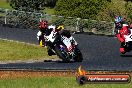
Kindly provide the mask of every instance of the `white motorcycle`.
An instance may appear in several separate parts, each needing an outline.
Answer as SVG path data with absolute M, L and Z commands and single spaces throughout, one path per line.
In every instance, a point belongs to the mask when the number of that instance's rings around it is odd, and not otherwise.
M 129 29 L 130 31 L 129 35 L 124 35 L 125 39 L 125 43 L 124 48 L 126 52 L 130 52 L 132 49 L 132 29 L 131 28 Z
M 50 51 L 53 52 L 63 60 L 61 61 L 67 62 L 72 61 L 72 60 L 76 62 L 81 62 L 83 59 L 82 54 L 78 47 L 78 44 L 73 37 L 68 30 L 63 30 L 61 34 L 59 34 L 59 33 L 55 31 L 54 26 L 49 26 L 49 28 L 50 32 L 48 36 L 47 34 L 45 37 L 46 44 L 49 48 Z

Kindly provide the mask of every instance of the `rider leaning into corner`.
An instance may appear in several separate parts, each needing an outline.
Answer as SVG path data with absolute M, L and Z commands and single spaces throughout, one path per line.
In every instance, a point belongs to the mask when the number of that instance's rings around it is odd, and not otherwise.
M 49 35 L 50 31 L 54 31 L 54 32 L 57 32 L 55 41 L 54 41 L 54 43 L 57 42 L 57 40 L 58 40 L 61 34 L 64 31 L 64 25 L 56 25 L 56 26 L 53 26 L 53 25 L 48 26 L 48 31 L 47 31 L 48 33 L 47 33 Z M 54 52 L 47 46 L 47 52 L 48 52 L 48 54 L 50 56 L 54 55 Z M 48 31 L 49 31 L 49 32 Z
M 115 25 L 115 31 L 114 29 L 115 35 L 120 42 L 121 42 L 120 51 L 123 55 L 125 52 L 125 51 L 124 47 L 123 47 L 125 43 L 125 39 L 124 35 L 128 35 L 130 32 L 129 27 L 130 29 L 130 27 L 126 21 L 125 22 L 125 18 L 124 20 L 121 16 L 117 16 L 117 18 L 116 16 L 114 21 Z M 125 26 L 124 27 L 124 25 L 125 25 Z M 132 26 L 132 25 L 131 24 L 131 26 Z
M 45 36 L 51 35 L 50 34 L 52 30 L 58 33 L 57 34 L 56 38 L 57 36 L 56 40 L 57 40 L 64 29 L 64 25 L 62 24 L 54 26 L 52 25 L 48 26 L 48 21 L 42 20 L 40 20 L 39 25 L 39 32 L 37 33 L 37 37 L 39 41 L 40 46 L 44 47 L 45 45 L 46 47 L 46 43 L 47 43 L 44 37 Z M 47 51 L 49 56 L 53 55 L 54 54 L 47 45 Z

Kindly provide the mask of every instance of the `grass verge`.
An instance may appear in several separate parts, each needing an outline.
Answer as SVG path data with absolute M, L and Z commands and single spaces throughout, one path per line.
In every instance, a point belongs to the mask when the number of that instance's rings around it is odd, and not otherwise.
M 0 0 L 0 8 L 11 9 L 13 8 L 9 5 L 10 4 L 6 2 L 6 0 Z
M 0 61 L 4 61 L 13 60 L 11 61 L 18 60 L 28 60 L 30 59 L 35 60 L 39 60 L 43 59 L 41 60 L 55 58 L 55 56 L 49 57 L 47 54 L 47 49 L 45 48 L 39 47 L 41 46 L 26 44 L 27 43 L 23 43 L 12 41 L 0 40 Z
M 42 11 L 45 12 L 47 14 L 54 15 L 52 14 L 56 14 L 54 12 L 54 8 L 44 7 L 46 8 Z
M 76 79 L 75 81 L 75 77 L 33 77 L 31 78 L 26 78 L 10 79 L 6 79 L 0 80 L 0 87 L 3 88 L 131 88 L 132 84 L 132 83 L 126 84 L 86 84 L 81 86 L 77 84 Z

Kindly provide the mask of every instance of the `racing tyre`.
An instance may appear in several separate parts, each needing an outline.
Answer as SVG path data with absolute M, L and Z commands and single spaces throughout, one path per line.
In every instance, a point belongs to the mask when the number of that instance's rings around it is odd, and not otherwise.
M 47 51 L 49 56 L 55 55 L 55 54 L 51 49 L 47 49 L 49 50 Z
M 58 57 L 59 55 L 59 58 L 61 58 L 63 62 L 70 62 L 70 59 L 68 58 L 65 48 L 64 50 L 60 50 L 59 46 L 55 46 L 55 50 Z
M 75 57 L 73 58 L 75 62 L 82 62 L 83 58 L 81 51 L 77 48 L 76 47 L 75 53 Z

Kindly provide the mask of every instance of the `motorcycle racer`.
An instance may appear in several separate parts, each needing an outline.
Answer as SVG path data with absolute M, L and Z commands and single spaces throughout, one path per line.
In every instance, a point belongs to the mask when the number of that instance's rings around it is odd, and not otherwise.
M 61 32 L 64 28 L 64 26 L 60 25 L 62 26 L 56 26 L 50 25 L 49 27 L 48 25 L 48 30 L 46 32 L 47 35 L 46 36 L 50 35 L 51 31 L 54 31 L 55 35 L 56 33 L 55 37 L 56 37 L 54 41 L 55 42 L 51 42 L 54 43 L 58 42 L 58 41 L 60 37 L 60 30 Z M 55 54 L 49 47 L 49 46 L 47 46 L 47 47 L 47 51 L 49 56 L 55 55 Z M 47 45 L 50 45 L 49 44 L 49 42 L 47 42 Z M 53 36 L 52 35 L 52 37 L 53 37 Z
M 39 41 L 40 46 L 44 47 L 45 45 L 45 41 L 44 36 L 48 28 L 48 22 L 44 20 L 40 20 L 39 25 L 39 32 L 37 33 L 37 37 Z
M 126 53 L 125 49 L 124 48 L 125 43 L 125 39 L 124 35 L 128 35 L 130 33 L 128 24 L 126 23 L 124 19 L 120 16 L 117 16 L 115 19 L 115 32 L 114 30 L 115 34 L 115 35 L 120 42 L 121 42 L 120 51 L 122 54 Z
M 63 59 L 61 60 L 65 62 L 74 61 L 81 62 L 83 59 L 82 55 L 79 49 L 78 48 L 77 44 L 78 46 L 78 44 L 70 33 L 70 31 L 64 29 L 64 26 L 59 26 L 61 25 L 56 26 L 50 25 L 49 27 L 48 25 L 48 30 L 49 32 L 45 34 L 48 34 L 44 36 L 46 41 L 47 51 L 49 56 L 55 55 L 59 56 L 60 59 Z

